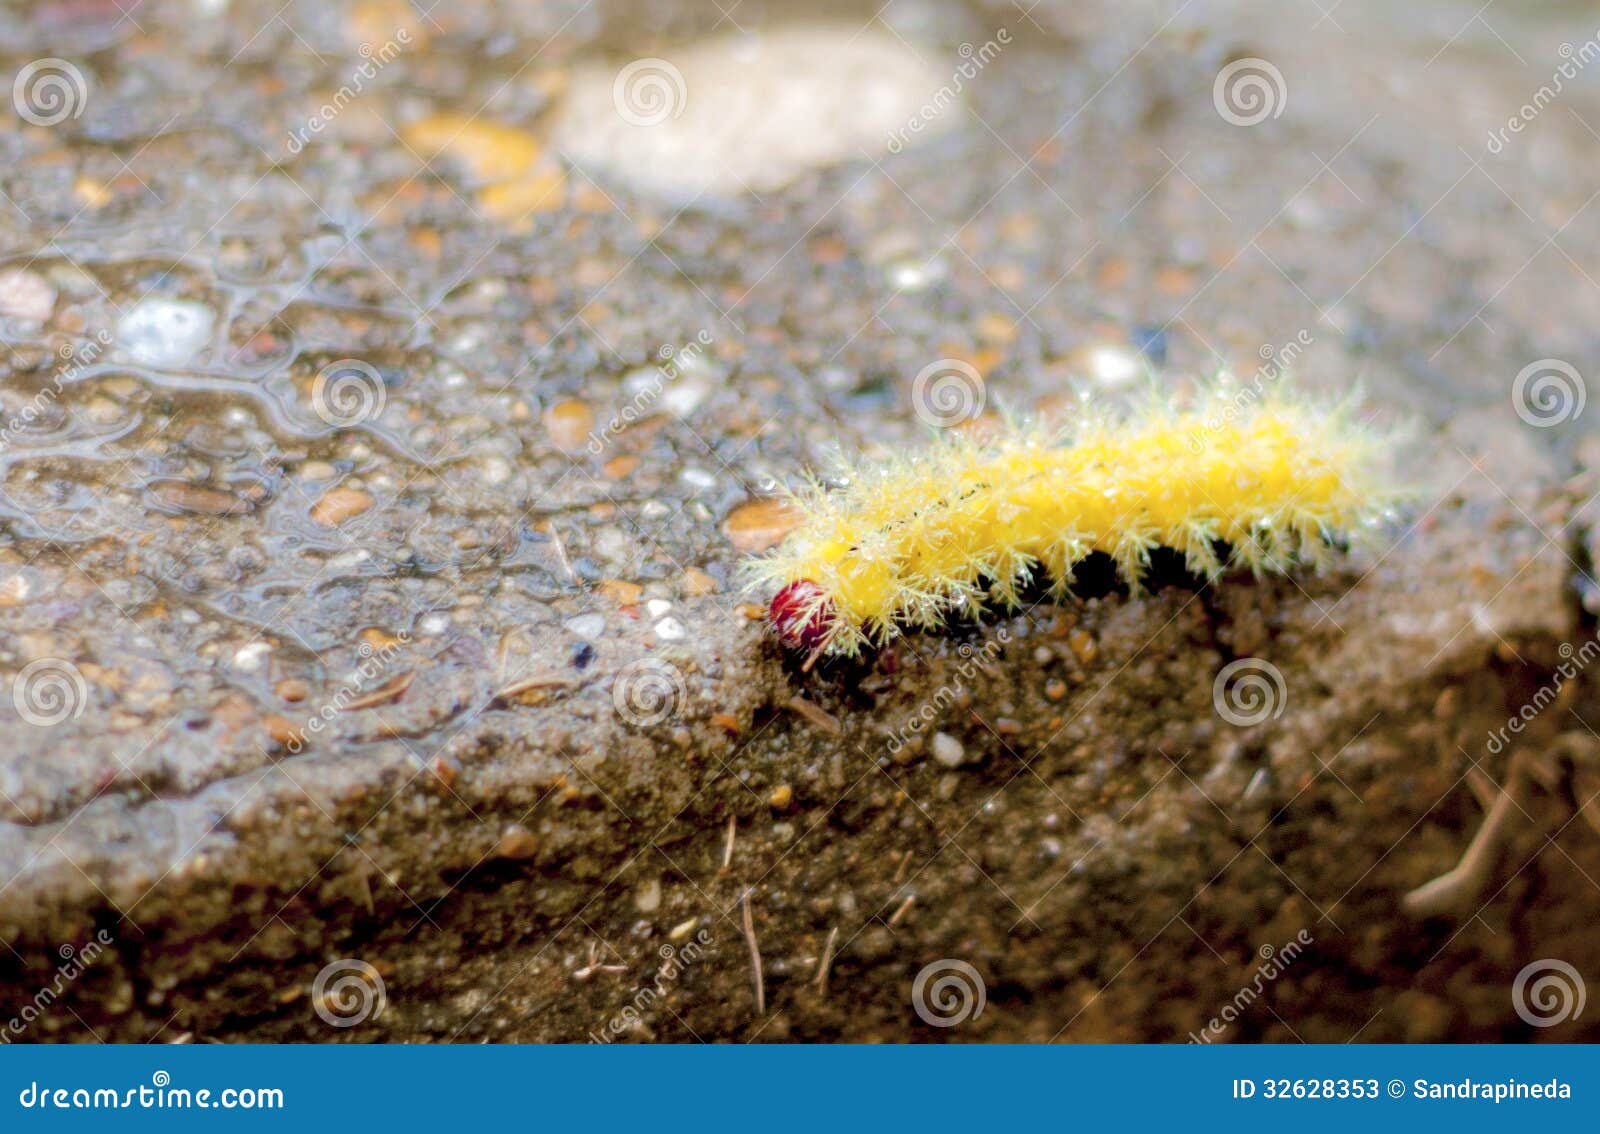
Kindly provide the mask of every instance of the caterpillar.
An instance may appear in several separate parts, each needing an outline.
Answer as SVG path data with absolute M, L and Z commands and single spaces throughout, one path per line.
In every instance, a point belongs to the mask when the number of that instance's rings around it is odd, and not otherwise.
M 854 657 L 911 629 L 932 630 L 997 609 L 1015 608 L 1040 581 L 1063 598 L 1090 557 L 1108 559 L 1121 583 L 1137 596 L 1150 571 L 1152 553 L 1167 548 L 1196 577 L 1213 581 L 1237 565 L 1258 576 L 1315 567 L 1383 519 L 1393 499 L 1377 472 L 1380 438 L 1355 421 L 1348 405 L 1320 408 L 1279 393 L 1217 385 L 1186 407 L 1152 396 L 1119 414 L 1089 414 L 1069 429 L 1052 432 L 1037 424 L 1008 424 L 992 439 L 950 430 L 925 450 L 864 467 L 841 467 L 832 492 L 814 476 L 786 497 L 801 520 L 771 555 L 747 563 L 754 587 L 776 588 L 767 617 L 783 646 L 809 652 L 808 666 L 822 656 Z

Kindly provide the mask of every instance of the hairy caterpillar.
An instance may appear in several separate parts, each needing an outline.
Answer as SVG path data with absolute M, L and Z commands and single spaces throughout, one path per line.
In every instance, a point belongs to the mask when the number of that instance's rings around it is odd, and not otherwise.
M 1193 409 L 1153 400 L 1124 415 L 1086 419 L 1064 434 L 1020 425 L 991 440 L 949 434 L 925 451 L 869 468 L 843 470 L 843 487 L 831 492 L 815 479 L 789 498 L 803 519 L 774 553 L 749 565 L 757 582 L 777 587 L 768 618 L 784 645 L 819 655 L 854 656 L 911 628 L 940 629 L 952 619 L 1017 606 L 1027 587 L 1044 580 L 1063 596 L 1091 556 L 1108 557 L 1121 581 L 1137 594 L 1158 548 L 1177 554 L 1190 573 L 1211 580 L 1238 564 L 1258 575 L 1317 565 L 1379 519 L 1387 505 L 1374 469 L 1378 443 L 1341 409 L 1320 410 L 1273 392 L 1263 395 L 1219 387 Z

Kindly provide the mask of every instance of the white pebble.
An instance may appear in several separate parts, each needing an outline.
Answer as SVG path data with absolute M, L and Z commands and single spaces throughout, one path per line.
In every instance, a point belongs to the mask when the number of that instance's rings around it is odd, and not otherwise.
M 57 297 L 56 289 L 40 275 L 19 269 L 0 271 L 0 316 L 11 317 L 30 324 L 43 324 L 53 312 Z
M 965 749 L 961 742 L 954 737 L 944 732 L 936 732 L 932 738 L 931 749 L 934 758 L 938 763 L 951 768 L 959 767 L 965 760 Z
M 663 599 L 649 599 L 645 605 L 650 618 L 660 618 L 666 615 L 672 608 L 671 602 Z
M 667 386 L 661 398 L 662 406 L 677 417 L 686 417 L 693 412 L 710 392 L 710 386 L 705 380 L 696 376 L 685 376 Z
M 264 642 L 257 641 L 245 646 L 235 653 L 233 660 L 233 665 L 240 670 L 247 672 L 254 672 L 260 670 L 271 650 L 271 646 Z
M 598 639 L 605 631 L 605 620 L 602 614 L 594 613 L 586 613 L 567 620 L 564 624 L 567 630 L 579 637 L 588 640 Z
M 656 636 L 665 641 L 672 641 L 681 640 L 686 637 L 686 630 L 680 621 L 675 618 L 668 617 L 662 619 L 656 623 L 654 628 Z
M 120 347 L 137 362 L 155 367 L 176 367 L 187 363 L 210 342 L 215 316 L 210 308 L 198 302 L 151 298 L 138 302 L 119 320 L 117 337 Z

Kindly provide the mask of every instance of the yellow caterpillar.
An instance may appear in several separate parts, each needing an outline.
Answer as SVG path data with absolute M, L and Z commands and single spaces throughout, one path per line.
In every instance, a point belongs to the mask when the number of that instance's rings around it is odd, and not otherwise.
M 1037 427 L 1010 428 L 993 441 L 948 435 L 923 452 L 866 468 L 844 470 L 845 486 L 831 493 L 815 480 L 789 498 L 803 519 L 773 554 L 749 565 L 758 583 L 778 587 L 768 617 L 784 645 L 819 655 L 853 656 L 910 628 L 939 629 L 954 615 L 971 617 L 990 609 L 1015 607 L 1024 588 L 1044 578 L 1063 596 L 1087 557 L 1103 552 L 1127 586 L 1137 594 L 1155 549 L 1171 549 L 1193 574 L 1212 580 L 1237 563 L 1260 575 L 1316 565 L 1380 518 L 1388 505 L 1374 471 L 1377 442 L 1341 409 L 1320 410 L 1279 395 L 1218 387 L 1194 409 L 1153 400 L 1128 414 L 1084 421 L 1067 434 L 1051 435 Z

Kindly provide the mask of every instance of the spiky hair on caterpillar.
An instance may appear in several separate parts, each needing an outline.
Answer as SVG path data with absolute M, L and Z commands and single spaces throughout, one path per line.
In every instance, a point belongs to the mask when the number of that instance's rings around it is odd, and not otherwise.
M 1137 596 L 1150 573 L 1153 552 L 1173 552 L 1193 576 L 1214 581 L 1237 566 L 1258 577 L 1316 568 L 1380 523 L 1397 499 L 1379 474 L 1384 440 L 1356 422 L 1349 403 L 1323 408 L 1280 392 L 1215 385 L 1185 404 L 1152 397 L 1121 413 L 1086 414 L 1065 431 L 1008 423 L 996 437 L 947 432 L 923 451 L 838 470 L 833 491 L 814 477 L 788 496 L 801 521 L 772 554 L 746 563 L 754 586 L 774 590 L 768 617 L 782 645 L 811 655 L 854 657 L 911 629 L 938 631 L 956 620 L 1017 607 L 1028 590 L 1043 582 L 1060 598 L 1070 594 L 1078 571 L 1093 557 L 1108 558 L 1122 584 Z

